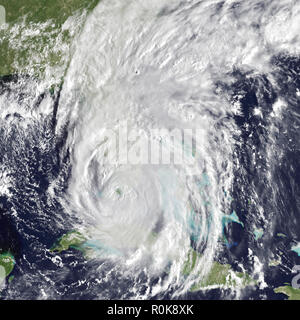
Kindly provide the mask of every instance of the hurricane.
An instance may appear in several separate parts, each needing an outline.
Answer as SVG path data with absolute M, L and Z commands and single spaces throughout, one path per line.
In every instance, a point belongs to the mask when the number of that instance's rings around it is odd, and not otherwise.
M 39 56 L 37 50 L 23 75 L 1 77 L 0 92 L 1 118 L 1 211 L 0 222 L 6 225 L 11 242 L 10 251 L 15 259 L 14 280 L 2 290 L 6 298 L 69 299 L 180 299 L 272 298 L 275 294 L 274 289 L 291 280 L 291 270 L 298 260 L 299 182 L 299 151 L 300 47 L 299 28 L 300 6 L 298 1 L 172 0 L 101 0 L 91 12 L 83 12 L 69 18 L 58 33 L 53 45 L 63 58 L 61 66 L 46 65 L 43 77 L 32 76 L 31 71 Z M 41 25 L 20 25 L 9 30 L 12 44 L 18 33 L 23 42 L 38 30 L 47 34 L 52 23 Z M 72 36 L 69 46 L 64 45 L 63 34 L 68 29 Z

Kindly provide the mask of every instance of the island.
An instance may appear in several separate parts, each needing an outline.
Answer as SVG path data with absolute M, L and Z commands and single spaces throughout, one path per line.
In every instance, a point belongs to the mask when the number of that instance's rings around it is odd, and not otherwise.
M 59 238 L 56 242 L 50 249 L 51 252 L 55 252 L 60 253 L 67 250 L 71 248 L 78 250 L 82 250 L 81 246 L 86 240 L 86 238 L 78 231 L 73 230 L 73 231 L 68 232 Z
M 6 253 L 4 253 L 0 254 L 0 284 L 2 284 L 5 280 L 12 272 L 16 264 L 14 256 L 8 252 Z
M 300 289 L 296 289 L 289 285 L 285 285 L 274 289 L 274 292 L 277 293 L 282 293 L 288 296 L 288 300 L 300 300 Z

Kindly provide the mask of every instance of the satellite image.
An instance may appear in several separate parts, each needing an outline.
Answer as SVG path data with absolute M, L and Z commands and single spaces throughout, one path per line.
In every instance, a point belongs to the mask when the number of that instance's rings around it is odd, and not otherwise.
M 300 300 L 300 0 L 0 0 L 0 300 Z M 110 313 L 119 313 L 116 307 Z

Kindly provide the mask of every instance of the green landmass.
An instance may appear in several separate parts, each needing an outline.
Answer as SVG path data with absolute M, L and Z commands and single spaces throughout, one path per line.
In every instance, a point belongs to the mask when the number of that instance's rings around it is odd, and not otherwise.
M 282 233 L 277 233 L 277 236 L 280 237 L 286 238 L 286 235 Z
M 122 194 L 122 192 L 120 188 L 118 188 L 117 187 L 116 192 L 120 197 Z
M 191 287 L 190 291 L 197 291 L 209 286 L 243 287 L 250 285 L 254 285 L 255 281 L 246 273 L 238 272 L 232 270 L 230 265 L 220 263 L 215 261 L 212 265 L 211 269 L 208 275 L 203 279 Z M 50 251 L 59 253 L 70 249 L 71 248 L 82 251 L 87 260 L 95 250 L 104 250 L 105 248 L 95 241 L 88 241 L 79 231 L 71 231 L 62 236 L 50 250 Z M 188 276 L 194 269 L 199 258 L 201 257 L 199 253 L 192 249 L 191 249 L 187 259 L 184 264 L 183 271 L 183 276 Z M 149 238 L 150 243 L 156 240 L 157 236 L 153 231 Z
M 67 233 L 60 237 L 50 249 L 51 252 L 60 253 L 67 250 L 72 249 L 78 250 L 82 252 L 84 258 L 88 260 L 93 258 L 95 255 L 108 255 L 106 254 L 118 256 L 122 254 L 116 249 L 108 247 L 100 241 L 96 240 L 89 240 L 78 231 L 73 230 Z M 153 245 L 153 244 L 157 239 L 158 234 L 154 231 L 150 233 L 146 243 L 149 245 Z
M 70 45 L 71 40 L 74 36 L 66 26 L 62 27 L 69 17 L 81 12 L 84 10 L 90 11 L 98 4 L 99 0 L 54 0 L 50 1 L 46 0 L 0 0 L 0 4 L 5 8 L 6 14 L 6 27 L 0 26 L 0 75 L 18 74 L 23 73 L 29 74 L 32 73 L 37 76 L 43 75 L 47 66 L 62 66 L 67 65 L 68 54 L 65 47 Z
M 255 281 L 246 273 L 238 272 L 233 271 L 230 265 L 226 264 L 222 264 L 215 261 L 212 265 L 211 269 L 208 275 L 203 279 L 202 279 L 191 287 L 190 291 L 197 291 L 209 286 L 217 286 L 236 287 L 240 286 L 244 287 L 250 285 L 254 285 Z M 183 274 L 187 276 L 193 271 L 196 265 L 198 259 L 201 257 L 199 253 L 191 249 L 189 256 L 187 260 L 184 265 Z
M 286 286 L 282 286 L 274 289 L 274 292 L 277 293 L 282 293 L 288 296 L 288 300 L 300 300 L 300 289 L 296 289 L 291 286 L 287 285 Z
M 86 239 L 80 232 L 76 231 L 70 231 L 64 235 L 54 244 L 50 250 L 51 252 L 55 252 L 60 253 L 63 251 L 66 251 L 72 248 L 79 250 L 82 250 L 81 246 L 86 240 Z
M 20 18 L 26 16 L 26 21 L 35 23 L 44 22 L 51 19 L 58 25 L 62 25 L 66 20 L 70 16 L 76 11 L 86 8 L 92 8 L 99 2 L 95 0 L 50 0 L 1 0 L 0 3 L 5 8 L 6 12 L 6 23 L 13 23 L 17 22 Z
M 276 260 L 274 259 L 272 260 L 270 260 L 268 265 L 271 267 L 275 267 L 281 264 L 281 259 Z
M 0 254 L 0 266 L 2 269 L 3 270 L 4 268 L 4 278 L 8 277 L 10 275 L 14 268 L 15 264 L 15 260 L 13 256 L 9 253 L 2 253 L 4 254 Z M 2 281 L 3 279 L 0 279 L 0 283 Z

